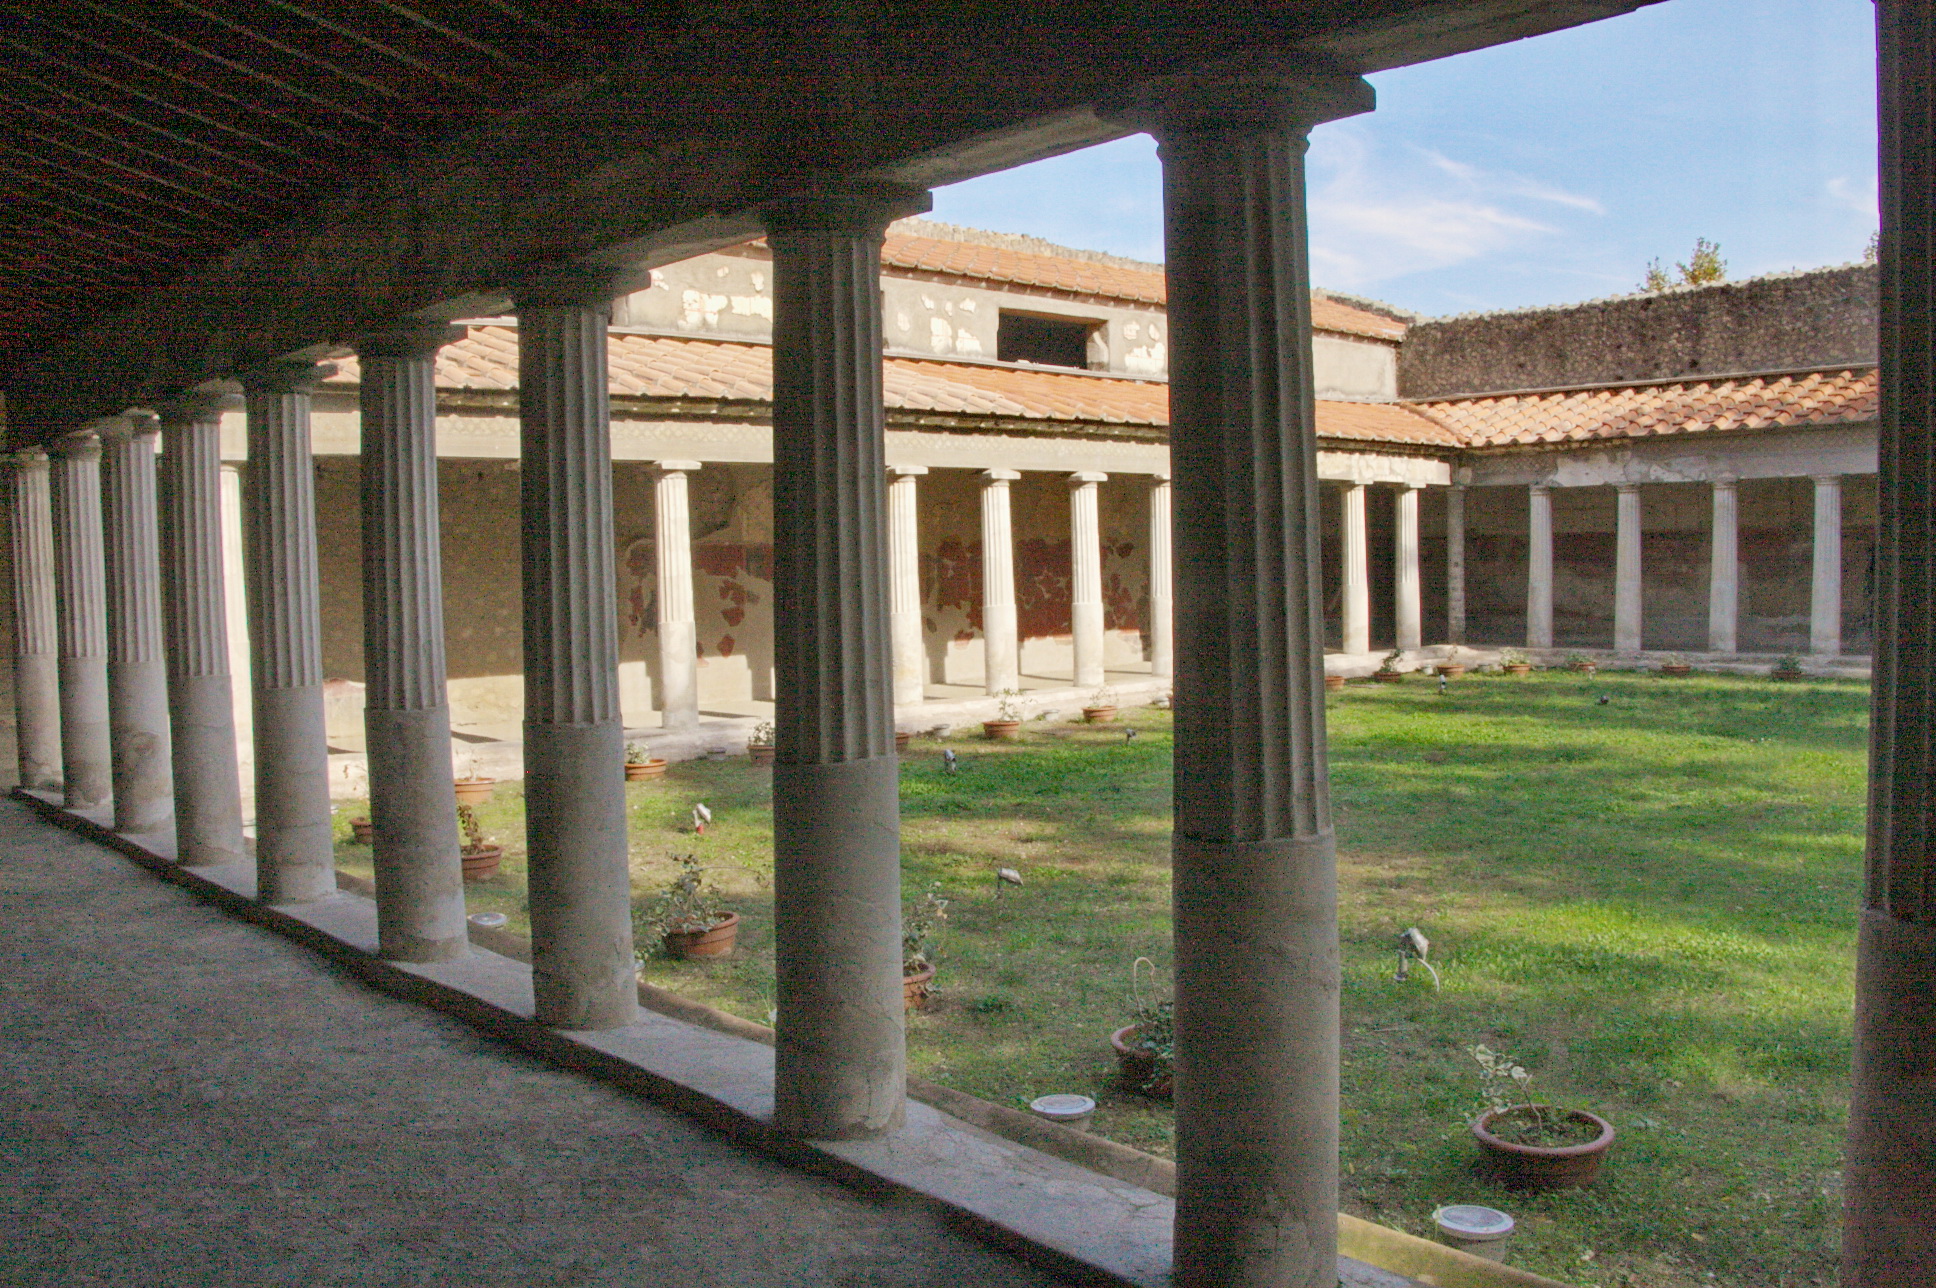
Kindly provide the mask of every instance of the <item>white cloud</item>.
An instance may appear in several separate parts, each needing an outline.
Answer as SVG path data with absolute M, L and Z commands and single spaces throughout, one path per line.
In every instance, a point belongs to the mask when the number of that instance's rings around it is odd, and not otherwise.
M 1839 176 L 1828 180 L 1825 186 L 1830 198 L 1837 203 L 1859 213 L 1867 215 L 1871 220 L 1879 220 L 1879 193 L 1876 179 L 1872 176 L 1864 184 Z

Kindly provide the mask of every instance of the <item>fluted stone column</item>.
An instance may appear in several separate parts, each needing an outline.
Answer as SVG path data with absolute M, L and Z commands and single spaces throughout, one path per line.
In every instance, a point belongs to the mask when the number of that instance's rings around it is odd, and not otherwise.
M 519 291 L 522 540 L 527 826 L 534 987 L 538 1022 L 572 1030 L 620 1027 L 636 1018 L 636 997 L 623 773 L 624 737 L 618 693 L 617 615 L 609 421 L 607 335 L 612 289 L 607 279 L 563 277 Z
M 1841 653 L 1842 581 L 1842 492 L 1840 476 L 1826 475 L 1814 478 L 1814 505 L 1810 653 L 1822 657 L 1835 657 Z
M 1097 688 L 1105 684 L 1104 649 L 1104 606 L 1102 600 L 1101 545 L 1098 485 L 1109 477 L 1099 472 L 1080 471 L 1069 475 L 1071 524 L 1073 683 L 1078 688 Z
M 62 775 L 60 655 L 56 602 L 56 568 L 48 459 L 39 449 L 26 449 L 12 456 L 10 503 L 11 575 L 15 621 L 14 674 L 19 779 L 23 788 L 46 790 L 60 787 Z
M 1370 653 L 1370 607 L 1369 552 L 1366 487 L 1361 484 L 1348 484 L 1342 490 L 1342 596 L 1341 651 L 1347 654 Z
M 1422 628 L 1422 600 L 1420 566 L 1419 509 L 1419 487 L 1407 485 L 1401 488 L 1396 498 L 1394 592 L 1395 648 L 1414 652 L 1421 646 Z
M 106 598 L 100 484 L 101 443 L 94 433 L 67 436 L 53 447 L 52 484 L 54 553 L 56 561 L 58 663 L 64 804 L 68 809 L 93 810 L 109 804 L 112 793 L 112 759 L 107 668 Z
M 146 415 L 117 422 L 104 430 L 102 488 L 113 792 L 116 830 L 139 833 L 161 826 L 172 815 L 173 797 L 167 674 L 163 636 L 155 451 L 159 425 Z
M 1168 677 L 1174 675 L 1173 576 L 1173 530 L 1171 478 L 1166 472 L 1153 476 L 1149 499 L 1149 580 L 1148 584 L 1151 673 L 1157 677 Z
M 253 672 L 250 649 L 242 471 L 238 464 L 225 463 L 220 466 L 221 543 L 224 584 L 224 613 L 229 645 L 229 660 L 238 761 L 253 766 Z M 245 794 L 245 820 L 253 814 L 248 802 L 253 792 L 253 768 L 241 775 Z
M 361 456 L 360 465 L 366 737 L 380 955 L 392 961 L 452 961 L 468 952 L 459 834 L 453 792 L 452 742 L 446 684 L 434 369 L 436 351 L 462 334 L 456 328 L 417 326 L 364 337 L 355 344 L 360 366 Z
M 310 389 L 333 369 L 293 360 L 280 362 L 243 376 L 248 425 L 248 471 L 244 493 L 246 529 L 245 558 L 251 658 L 258 898 L 265 903 L 296 903 L 326 898 L 335 888 L 323 699 L 314 477 L 310 427 Z
M 659 461 L 654 468 L 658 629 L 661 660 L 660 705 L 663 727 L 668 730 L 691 730 L 699 723 L 696 629 L 688 475 L 702 467 L 700 461 Z
M 925 466 L 898 465 L 888 466 L 888 526 L 890 569 L 890 630 L 892 641 L 894 698 L 896 705 L 914 705 L 925 701 L 927 668 L 919 567 L 918 477 L 927 473 Z
M 192 866 L 238 863 L 245 859 L 228 616 L 227 575 L 224 564 L 219 425 L 223 396 L 190 396 L 161 406 L 162 454 L 159 467 L 161 562 L 177 853 L 177 862 Z
M 1642 578 L 1642 511 L 1638 484 L 1623 484 L 1616 487 L 1616 556 L 1615 579 L 1614 650 L 1625 653 L 1639 652 L 1642 646 L 1643 583 Z
M 1548 649 L 1553 648 L 1553 526 L 1550 487 L 1535 485 L 1529 489 L 1529 510 L 1527 648 Z
M 1019 636 L 1013 564 L 1013 540 L 1010 484 L 1021 476 L 1016 470 L 992 469 L 982 472 L 981 506 L 984 666 L 984 691 L 994 694 L 1019 688 Z
M 1455 483 L 1447 489 L 1446 500 L 1447 642 L 1455 645 L 1465 643 L 1467 606 L 1466 591 L 1465 511 L 1466 485 Z
M 1930 788 L 1936 777 L 1936 281 L 1929 269 L 1936 252 L 1936 134 L 1936 10 L 1920 0 L 1878 0 L 1877 14 L 1880 146 L 1878 587 L 1871 730 L 1869 838 L 1857 957 L 1852 1079 L 1841 1283 L 1847 1288 L 1919 1288 L 1936 1282 L 1936 795 Z
M 900 938 L 898 758 L 894 755 L 879 276 L 879 253 L 890 219 L 928 208 L 925 193 L 881 184 L 804 196 L 764 210 L 774 270 L 775 619 L 777 758 L 774 772 L 776 989 L 775 1120 L 783 1130 L 812 1138 L 860 1138 L 889 1132 L 905 1120 L 905 1041 Z
M 1712 509 L 1708 646 L 1711 652 L 1732 653 L 1737 651 L 1739 584 L 1738 540 L 1738 488 L 1735 478 L 1725 478 L 1712 481 Z
M 1353 77 L 1335 75 L 1294 84 L 1223 84 L 1175 94 L 1155 121 L 1164 171 L 1178 576 L 1174 865 L 1176 1008 L 1176 1206 L 1174 1282 L 1182 1288 L 1336 1288 L 1339 970 L 1334 837 L 1329 810 L 1325 746 L 1319 480 L 1316 464 L 1303 163 L 1311 125 L 1371 107 L 1371 87 Z

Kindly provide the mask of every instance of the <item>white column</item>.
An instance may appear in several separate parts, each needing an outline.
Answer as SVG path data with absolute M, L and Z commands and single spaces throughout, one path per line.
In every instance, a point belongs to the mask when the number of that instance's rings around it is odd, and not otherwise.
M 1553 532 L 1550 487 L 1537 485 L 1529 488 L 1529 511 L 1527 647 L 1533 649 L 1550 649 L 1553 644 Z
M 45 790 L 60 787 L 62 777 L 61 706 L 55 560 L 50 475 L 47 457 L 39 448 L 28 448 L 14 455 L 10 501 L 11 570 L 15 620 L 14 669 L 20 786 Z
M 1074 663 L 1073 684 L 1078 688 L 1096 688 L 1104 685 L 1104 608 L 1102 600 L 1101 556 L 1098 485 L 1109 476 L 1100 472 L 1080 471 L 1069 475 L 1072 552 L 1072 596 L 1071 611 Z
M 1814 478 L 1814 531 L 1811 591 L 1811 655 L 1833 658 L 1841 653 L 1842 554 L 1841 482 L 1839 476 L 1825 475 Z
M 1004 469 L 982 471 L 981 507 L 984 665 L 985 691 L 991 694 L 1019 688 L 1019 643 L 1013 567 L 1013 543 L 1010 484 L 1021 476 L 1018 472 Z
M 69 810 L 91 810 L 110 804 L 112 793 L 110 713 L 107 673 L 106 596 L 100 485 L 100 440 L 90 432 L 61 439 L 52 449 L 53 542 L 56 564 L 59 689 L 63 768 L 63 803 Z
M 1724 478 L 1712 482 L 1712 509 L 1708 649 L 1719 654 L 1737 652 L 1739 578 L 1738 549 L 1738 490 L 1736 479 Z
M 1365 654 L 1371 651 L 1370 634 L 1369 551 L 1366 509 L 1366 487 L 1361 484 L 1349 484 L 1342 489 L 1342 604 L 1341 649 L 1345 654 Z
M 1446 498 L 1447 616 L 1447 643 L 1464 644 L 1466 637 L 1465 541 L 1466 523 L 1465 511 L 1466 485 L 1456 483 L 1448 488 Z
M 156 470 L 157 422 L 145 414 L 115 422 L 103 432 L 102 505 L 103 510 L 113 788 L 116 830 L 143 833 L 169 820 L 174 806 L 167 667 L 165 659 Z
M 219 492 L 224 613 L 237 749 L 245 822 L 253 820 L 253 763 L 254 759 L 252 663 L 248 621 L 243 527 L 243 491 L 241 466 L 235 463 L 223 463 L 219 468 Z
M 661 659 L 660 705 L 663 727 L 669 730 L 693 729 L 698 725 L 697 652 L 688 474 L 701 468 L 700 462 L 665 460 L 654 466 L 658 630 Z
M 1419 522 L 1419 487 L 1408 485 L 1401 488 L 1397 496 L 1394 546 L 1395 578 L 1395 648 L 1405 651 L 1416 651 L 1421 645 L 1422 596 L 1421 592 Z
M 926 665 L 919 564 L 918 477 L 928 472 L 925 466 L 893 465 L 888 467 L 890 633 L 892 641 L 894 698 L 896 705 L 917 705 L 926 699 Z
M 1173 580 L 1173 544 L 1170 476 L 1166 472 L 1154 475 L 1149 500 L 1149 622 L 1151 668 L 1153 677 L 1168 677 L 1174 675 L 1173 618 L 1172 594 Z
M 1638 484 L 1621 484 L 1617 488 L 1614 650 L 1625 653 L 1638 652 L 1642 646 L 1642 522 L 1641 501 Z

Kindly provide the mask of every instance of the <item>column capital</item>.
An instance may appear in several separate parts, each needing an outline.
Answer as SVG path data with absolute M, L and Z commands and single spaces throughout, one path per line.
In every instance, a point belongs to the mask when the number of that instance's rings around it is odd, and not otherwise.
M 1014 470 L 999 468 L 991 468 L 980 472 L 981 479 L 989 483 L 1006 483 L 1019 480 L 1021 473 Z
M 703 463 L 696 460 L 659 460 L 651 463 L 649 468 L 654 478 L 660 478 L 676 474 L 686 474 L 703 469 Z
M 303 359 L 279 359 L 241 374 L 239 378 L 246 394 L 308 392 L 317 384 L 336 374 L 337 369 L 334 364 L 318 363 Z
M 1307 132 L 1315 125 L 1375 110 L 1375 92 L 1369 83 L 1352 72 L 1310 60 L 1266 54 L 1238 56 L 1215 69 L 1153 80 L 1099 107 L 1099 114 L 1138 126 L 1164 140 L 1187 134 L 1219 134 L 1271 129 Z
M 1834 485 L 1839 485 L 1843 476 L 1835 473 L 1826 473 L 1824 474 L 1814 474 L 1810 476 L 1814 483 L 1819 486 Z
M 1622 494 L 1633 494 L 1638 492 L 1641 485 L 1635 482 L 1623 482 L 1615 485 L 1616 492 Z
M 101 422 L 87 428 L 74 432 L 55 441 L 49 448 L 49 455 L 67 459 L 98 459 L 102 451 L 100 432 Z
M 1720 475 L 1710 480 L 1711 487 L 1716 490 L 1724 490 L 1731 491 L 1736 489 L 1739 481 L 1736 476 L 1728 475 Z
M 1154 471 L 1149 475 L 1152 487 L 1168 485 L 1171 481 L 1171 475 L 1168 470 Z
M 897 219 L 927 213 L 932 207 L 931 195 L 924 189 L 890 182 L 839 180 L 817 185 L 808 190 L 761 206 L 759 215 L 768 233 L 811 232 L 833 232 L 861 236 L 883 236 L 887 225 Z
M 354 338 L 350 344 L 360 358 L 393 358 L 404 359 L 432 357 L 443 347 L 465 336 L 468 329 L 446 323 L 415 319 L 402 319 L 388 326 L 371 330 Z
M 635 267 L 590 263 L 534 265 L 525 270 L 509 288 L 515 312 L 538 307 L 574 307 L 598 309 L 608 313 L 612 301 L 629 290 L 642 277 L 649 282 L 649 272 Z
M 926 475 L 929 471 L 929 467 L 920 465 L 890 464 L 885 467 L 888 475 L 898 477 L 912 477 Z
M 1107 481 L 1110 476 L 1106 473 L 1095 471 L 1074 471 L 1067 476 L 1067 481 L 1072 487 L 1096 484 Z
M 39 469 L 45 470 L 48 466 L 48 456 L 45 450 L 37 446 L 28 446 L 0 456 L 0 460 L 18 470 Z
M 1543 495 L 1548 495 L 1557 488 L 1557 485 L 1550 483 L 1537 483 L 1529 485 L 1529 491 L 1536 494 Z
M 160 424 L 158 417 L 150 412 L 142 411 L 102 424 L 99 434 L 104 443 L 118 444 L 144 437 L 152 438 L 159 436 Z
M 194 389 L 185 391 L 157 401 L 154 406 L 163 427 L 170 427 L 218 421 L 223 412 L 237 406 L 239 402 L 236 391 L 227 389 Z

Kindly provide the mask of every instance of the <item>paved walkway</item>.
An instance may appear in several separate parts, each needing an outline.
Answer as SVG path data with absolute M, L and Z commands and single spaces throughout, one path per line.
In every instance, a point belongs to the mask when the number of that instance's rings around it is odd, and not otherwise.
M 38 819 L 16 801 L 0 800 L 0 1282 L 10 1286 L 461 1285 L 465 1288 L 691 1284 L 731 1286 L 1033 1288 L 1058 1281 L 948 1230 L 928 1209 L 903 1201 L 882 1202 L 790 1170 L 648 1104 L 540 1064 L 410 1005 L 369 992 L 281 938 L 231 920 L 106 851 Z

